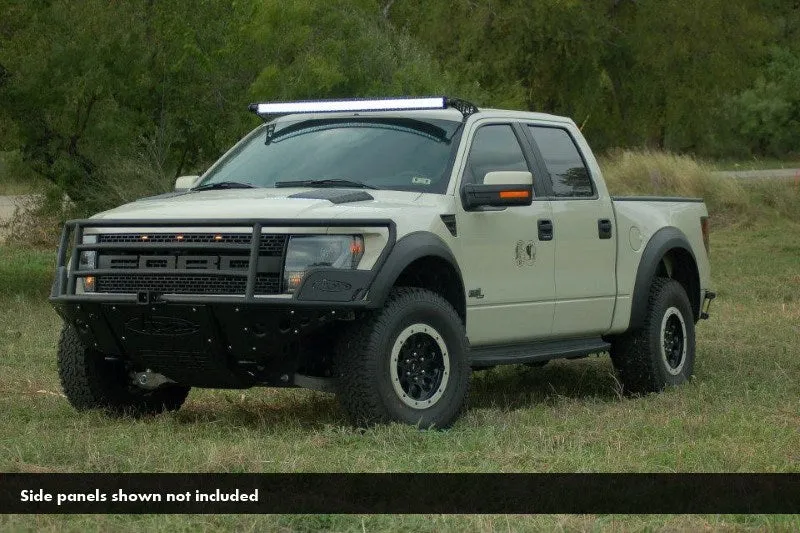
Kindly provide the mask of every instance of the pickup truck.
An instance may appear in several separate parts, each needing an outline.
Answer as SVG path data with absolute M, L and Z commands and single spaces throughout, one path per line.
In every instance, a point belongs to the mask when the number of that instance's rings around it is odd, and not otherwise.
M 472 370 L 507 364 L 539 365 L 551 359 L 609 352 L 622 387 L 627 394 L 645 394 L 683 383 L 692 376 L 695 359 L 695 324 L 707 316 L 711 299 L 708 247 L 708 212 L 700 198 L 610 197 L 595 157 L 573 120 L 548 114 L 479 108 L 463 100 L 440 97 L 262 103 L 249 106 L 264 121 L 200 176 L 179 177 L 174 192 L 139 200 L 82 220 L 68 221 L 61 236 L 51 300 L 65 322 L 58 349 L 58 368 L 66 397 L 77 410 L 100 408 L 112 413 L 144 414 L 179 409 L 191 388 L 302 387 L 333 392 L 355 425 L 397 422 L 440 428 L 451 425 L 467 405 Z

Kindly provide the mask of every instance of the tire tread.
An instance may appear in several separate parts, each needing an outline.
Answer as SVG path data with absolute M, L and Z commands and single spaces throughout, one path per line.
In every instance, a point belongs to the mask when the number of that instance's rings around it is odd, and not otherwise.
M 451 365 L 462 364 L 461 373 L 451 372 L 451 377 L 459 375 L 467 375 L 464 398 L 468 397 L 470 372 L 468 361 L 468 351 L 462 320 L 450 303 L 441 296 L 429 290 L 412 287 L 397 287 L 391 291 L 382 309 L 369 315 L 366 320 L 352 326 L 340 336 L 335 355 L 338 390 L 337 395 L 342 406 L 349 416 L 353 424 L 360 426 L 387 423 L 396 420 L 385 404 L 375 383 L 378 378 L 378 357 L 373 355 L 381 351 L 381 343 L 391 332 L 393 316 L 410 305 L 417 305 L 421 302 L 436 307 L 450 322 L 460 324 L 463 345 L 460 349 L 465 356 L 459 361 L 451 360 Z M 457 410 L 445 419 L 436 424 L 437 429 L 447 427 L 464 411 L 466 401 L 462 401 Z
M 124 370 L 120 372 L 105 364 L 104 355 L 85 347 L 73 326 L 65 323 L 58 345 L 58 371 L 62 388 L 70 404 L 78 411 L 100 408 L 105 410 L 111 414 L 136 416 L 178 410 L 184 402 L 191 387 L 175 385 L 140 394 L 133 394 L 128 390 Z
M 624 394 L 646 394 L 663 390 L 668 384 L 661 369 L 660 353 L 653 353 L 653 335 L 660 336 L 661 315 L 658 311 L 662 305 L 664 299 L 675 298 L 679 299 L 684 311 L 691 308 L 684 289 L 678 282 L 670 278 L 660 277 L 653 280 L 648 298 L 648 305 L 642 326 L 617 337 L 612 343 L 611 358 L 620 380 Z M 687 373 L 691 375 L 694 349 L 691 345 L 687 350 L 687 358 L 692 352 L 692 360 L 687 362 Z M 688 322 L 693 319 L 691 315 L 683 317 L 687 322 L 687 336 L 692 331 L 690 342 L 694 342 L 693 329 Z

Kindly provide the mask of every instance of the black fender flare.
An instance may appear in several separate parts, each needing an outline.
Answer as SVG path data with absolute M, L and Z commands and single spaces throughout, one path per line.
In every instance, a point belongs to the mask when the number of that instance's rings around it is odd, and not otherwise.
M 458 275 L 458 281 L 463 290 L 463 277 L 457 261 L 449 246 L 439 237 L 432 233 L 424 231 L 411 233 L 399 239 L 384 262 L 369 289 L 368 299 L 371 307 L 377 308 L 383 305 L 392 287 L 406 267 L 418 259 L 431 256 L 439 258 L 450 264 Z
M 696 258 L 691 246 L 685 234 L 675 227 L 669 226 L 657 231 L 649 240 L 639 262 L 633 291 L 629 329 L 634 329 L 642 326 L 646 315 L 651 286 L 656 275 L 661 260 L 667 252 L 675 248 L 685 250 L 692 257 L 694 270 L 698 277 L 698 288 L 699 286 L 699 277 Z M 690 303 L 695 301 L 693 295 L 689 293 Z

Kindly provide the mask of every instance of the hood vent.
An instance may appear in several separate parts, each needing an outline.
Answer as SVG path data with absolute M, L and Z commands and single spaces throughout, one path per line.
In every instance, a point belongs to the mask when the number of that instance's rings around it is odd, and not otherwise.
M 312 199 L 327 200 L 334 204 L 339 204 L 364 201 L 372 200 L 375 198 L 365 191 L 345 189 L 314 189 L 314 190 L 293 194 L 288 197 L 291 198 Z
M 163 199 L 185 195 L 189 193 L 189 190 L 185 190 L 183 191 L 174 191 L 146 197 L 136 199 L 135 201 L 143 201 L 159 199 Z

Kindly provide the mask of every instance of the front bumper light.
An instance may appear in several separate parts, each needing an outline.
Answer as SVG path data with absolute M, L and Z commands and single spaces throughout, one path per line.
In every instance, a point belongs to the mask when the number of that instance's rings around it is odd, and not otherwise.
M 83 271 L 97 269 L 97 251 L 84 251 L 80 253 L 79 259 L 78 270 Z M 82 285 L 84 292 L 95 292 L 95 276 L 86 276 L 88 277 L 79 278 L 79 285 Z M 83 237 L 83 244 L 93 244 L 97 243 L 97 235 L 88 235 Z
M 362 236 L 354 235 L 327 235 L 323 236 L 291 236 L 288 244 L 282 288 L 285 294 L 291 294 L 299 287 L 307 271 L 316 267 L 323 267 L 347 269 L 356 269 L 364 253 L 364 242 Z

